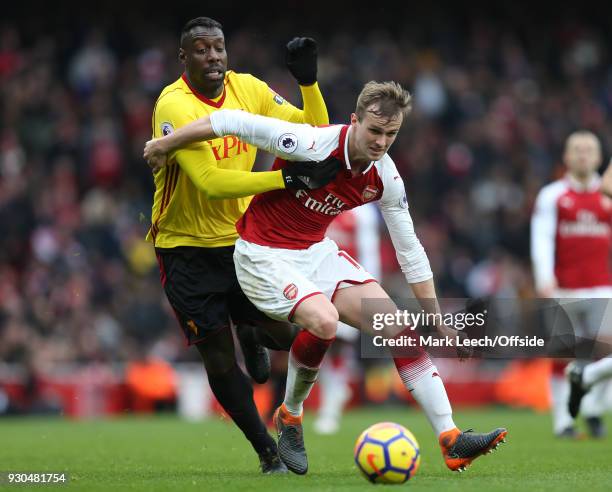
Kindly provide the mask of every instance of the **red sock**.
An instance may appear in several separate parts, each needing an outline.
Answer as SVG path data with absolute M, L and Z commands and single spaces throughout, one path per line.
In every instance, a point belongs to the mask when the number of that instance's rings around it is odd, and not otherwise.
M 296 337 L 293 342 L 290 350 L 290 354 L 297 363 L 306 367 L 315 368 L 319 367 L 329 347 L 336 338 L 326 339 L 322 339 L 306 330 L 302 330 Z
M 314 383 L 318 376 L 319 368 L 326 353 L 329 347 L 335 338 L 327 339 L 320 338 L 312 334 L 306 330 L 302 330 L 297 336 L 293 342 L 289 355 L 286 388 L 284 404 L 287 411 L 293 416 L 298 417 L 302 414 L 303 404 L 310 392 Z
M 566 367 L 568 363 L 566 360 L 558 359 L 553 359 L 552 364 L 552 375 L 555 377 L 564 377 L 564 372 Z

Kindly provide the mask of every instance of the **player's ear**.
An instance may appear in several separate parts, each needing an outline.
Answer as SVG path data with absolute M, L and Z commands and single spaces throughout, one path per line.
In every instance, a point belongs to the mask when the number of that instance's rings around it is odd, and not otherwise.
M 359 122 L 359 119 L 356 113 L 352 113 L 350 119 L 351 125 L 354 126 Z
M 186 54 L 184 49 L 182 48 L 180 48 L 178 57 L 181 63 L 184 64 L 185 64 L 186 58 Z

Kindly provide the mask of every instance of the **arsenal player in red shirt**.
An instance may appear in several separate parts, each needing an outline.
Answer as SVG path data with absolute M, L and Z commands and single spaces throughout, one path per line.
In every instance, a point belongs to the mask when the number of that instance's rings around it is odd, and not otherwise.
M 531 236 L 531 252 L 536 288 L 538 296 L 559 298 L 571 326 L 559 320 L 550 320 L 552 337 L 575 336 L 593 339 L 609 336 L 612 327 L 604 319 L 607 303 L 600 298 L 608 299 L 612 297 L 610 258 L 612 210 L 612 200 L 602 192 L 601 179 L 597 171 L 602 161 L 600 140 L 592 133 L 587 131 L 576 131 L 567 138 L 563 159 L 568 171 L 564 177 L 544 187 L 538 195 L 532 219 Z M 574 421 L 568 410 L 569 384 L 564 376 L 565 360 L 554 360 L 550 384 L 553 402 L 553 430 L 558 437 L 577 437 Z M 602 436 L 604 431 L 601 416 L 604 410 L 601 403 L 606 389 L 602 383 L 592 390 L 581 404 L 592 436 Z

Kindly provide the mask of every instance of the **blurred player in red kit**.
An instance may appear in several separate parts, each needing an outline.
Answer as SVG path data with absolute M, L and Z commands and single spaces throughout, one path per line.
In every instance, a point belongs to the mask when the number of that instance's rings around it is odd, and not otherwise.
M 611 324 L 603 322 L 608 303 L 602 300 L 612 298 L 612 289 L 609 263 L 611 242 L 612 200 L 603 194 L 601 188 L 601 179 L 597 171 L 602 161 L 601 143 L 593 133 L 586 131 L 576 131 L 567 138 L 563 159 L 568 171 L 564 177 L 544 187 L 537 197 L 531 225 L 531 254 L 537 294 L 543 298 L 559 298 L 570 325 L 557 318 L 551 327 L 553 336 L 557 338 L 565 336 L 602 340 L 610 335 Z M 554 360 L 550 384 L 552 399 L 553 431 L 557 436 L 573 438 L 578 436 L 573 417 L 568 410 L 570 386 L 564 374 L 566 360 Z M 601 418 L 604 409 L 602 403 L 607 388 L 604 383 L 593 388 L 582 402 L 582 412 L 585 417 L 591 434 L 596 438 L 605 434 Z

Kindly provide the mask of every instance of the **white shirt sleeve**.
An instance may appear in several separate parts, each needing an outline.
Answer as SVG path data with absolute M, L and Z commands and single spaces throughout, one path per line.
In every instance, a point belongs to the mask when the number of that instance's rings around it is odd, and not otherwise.
M 534 210 L 531 220 L 531 258 L 536 290 L 547 287 L 556 281 L 554 272 L 555 256 L 555 241 L 557 222 L 557 201 L 563 190 L 563 183 L 559 181 L 543 188 L 539 193 L 536 199 Z
M 375 278 L 380 280 L 382 276 L 381 271 L 380 244 L 379 219 L 379 213 L 373 203 L 369 203 L 352 209 L 355 216 L 356 225 L 355 229 L 357 256 L 359 263 Z
M 391 237 L 401 269 L 405 276 L 408 283 L 417 283 L 434 278 L 426 253 L 415 232 L 412 219 L 410 215 L 403 181 L 390 157 L 386 155 L 381 161 L 376 164 L 383 181 L 384 190 L 379 205 L 381 211 Z
M 284 159 L 294 161 L 320 161 L 328 157 L 330 153 L 338 147 L 338 141 L 341 125 L 334 125 L 326 127 L 314 127 L 307 124 L 299 124 L 268 117 L 253 114 L 240 110 L 222 110 L 214 112 L 210 115 L 210 120 L 213 131 L 217 136 L 234 135 L 240 138 L 241 140 Z

